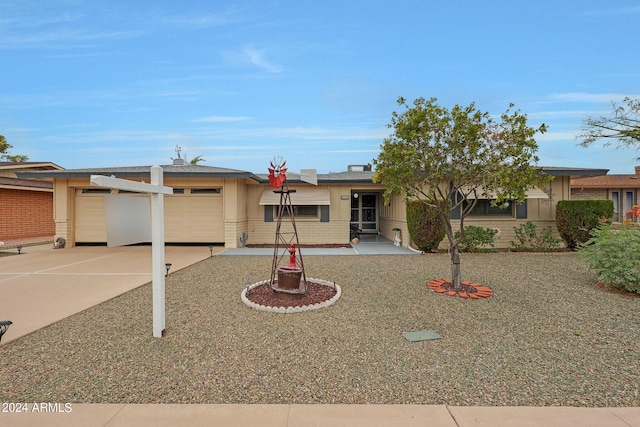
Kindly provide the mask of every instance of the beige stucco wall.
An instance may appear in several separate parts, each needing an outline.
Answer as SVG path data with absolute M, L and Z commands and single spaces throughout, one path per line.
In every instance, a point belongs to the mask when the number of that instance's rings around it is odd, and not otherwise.
M 247 201 L 246 195 L 247 191 L 248 180 L 232 179 L 225 179 L 223 191 L 224 193 L 224 245 L 228 248 L 236 248 L 241 246 L 241 238 L 244 232 L 248 234 Z

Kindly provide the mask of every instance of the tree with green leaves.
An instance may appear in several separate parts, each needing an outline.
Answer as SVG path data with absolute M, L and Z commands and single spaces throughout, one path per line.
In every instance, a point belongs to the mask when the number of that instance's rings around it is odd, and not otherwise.
M 609 146 L 612 140 L 618 140 L 618 147 L 630 147 L 637 146 L 640 150 L 640 98 L 636 99 L 629 97 L 624 97 L 622 104 L 617 104 L 612 101 L 612 112 L 610 116 L 606 117 L 602 116 L 598 118 L 589 117 L 584 121 L 582 132 L 578 137 L 583 139 L 581 146 L 586 147 L 590 146 L 593 142 L 603 139 L 606 141 L 604 145 Z
M 13 146 L 7 142 L 6 138 L 2 135 L 0 135 L 0 160 L 4 160 L 10 162 L 24 162 L 28 161 L 28 156 L 24 155 L 10 155 L 8 152 Z
M 464 221 L 477 204 L 478 199 L 492 199 L 492 206 L 504 206 L 510 202 L 522 202 L 526 197 L 526 191 L 534 186 L 546 184 L 551 180 L 535 164 L 538 160 L 536 154 L 538 147 L 534 134 L 545 132 L 547 128 L 544 124 L 536 129 L 527 124 L 527 116 L 518 110 L 512 112 L 513 104 L 497 119 L 477 109 L 474 102 L 468 106 L 456 105 L 450 110 L 437 104 L 437 98 L 428 99 L 418 98 L 410 106 L 404 98 L 398 98 L 398 104 L 405 109 L 401 113 L 393 112 L 391 122 L 388 127 L 393 130 L 392 134 L 384 139 L 379 156 L 374 161 L 375 168 L 374 181 L 385 185 L 385 201 L 389 201 L 392 195 L 404 195 L 408 200 L 417 199 L 437 209 L 445 228 L 451 257 L 452 281 L 455 290 L 462 290 L 459 246 L 464 237 Z M 452 225 L 452 214 L 459 211 L 459 229 L 457 235 Z

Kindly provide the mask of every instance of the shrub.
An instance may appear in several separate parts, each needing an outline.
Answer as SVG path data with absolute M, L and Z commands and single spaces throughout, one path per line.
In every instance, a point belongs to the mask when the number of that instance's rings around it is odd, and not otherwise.
M 557 202 L 556 217 L 556 222 L 559 233 L 570 249 L 575 249 L 579 244 L 587 242 L 591 237 L 592 230 L 596 228 L 604 219 L 608 221 L 612 220 L 614 208 L 612 200 L 566 200 Z
M 606 224 L 593 230 L 593 236 L 585 243 L 578 246 L 583 259 L 598 276 L 598 279 L 616 288 L 629 292 L 640 293 L 640 231 L 635 227 L 623 227 L 619 229 L 613 229 L 610 225 Z
M 438 214 L 438 210 L 419 200 L 411 200 L 406 202 L 406 209 L 407 225 L 410 236 L 415 245 L 423 251 L 428 252 L 435 251 L 445 236 L 445 230 L 444 225 Z
M 511 248 L 518 251 L 526 251 L 547 252 L 555 250 L 559 248 L 559 244 L 562 240 L 555 237 L 551 227 L 547 227 L 538 233 L 536 224 L 530 221 L 517 227 L 514 227 L 515 237 L 519 242 L 511 241 Z
M 464 229 L 465 231 L 464 236 L 459 246 L 459 250 L 462 252 L 472 252 L 476 253 L 481 252 L 487 252 L 495 246 L 494 243 L 496 232 L 494 229 L 475 226 L 468 226 Z M 460 232 L 458 230 L 454 236 L 456 239 L 460 236 Z

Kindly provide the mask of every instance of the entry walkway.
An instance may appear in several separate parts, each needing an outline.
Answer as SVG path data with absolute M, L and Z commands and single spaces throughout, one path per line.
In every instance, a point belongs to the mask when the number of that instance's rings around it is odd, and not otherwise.
M 402 246 L 394 246 L 390 240 L 378 235 L 363 235 L 359 243 L 352 243 L 350 247 L 332 248 L 319 248 L 321 247 L 302 248 L 302 252 L 303 256 L 312 256 L 316 255 L 325 256 L 329 256 L 333 255 L 338 256 L 373 255 L 415 255 L 421 253 Z M 219 255 L 226 256 L 232 255 L 255 256 L 262 256 L 273 255 L 273 248 L 266 248 L 245 247 L 241 248 L 226 249 Z

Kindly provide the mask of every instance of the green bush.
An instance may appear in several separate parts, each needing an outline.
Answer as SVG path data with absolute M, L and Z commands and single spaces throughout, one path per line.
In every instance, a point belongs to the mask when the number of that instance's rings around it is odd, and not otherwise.
M 616 288 L 629 292 L 640 293 L 640 232 L 637 228 L 625 227 L 614 229 L 609 225 L 603 225 L 593 230 L 593 236 L 585 243 L 578 246 L 583 260 L 589 264 L 590 268 L 596 272 L 598 279 Z
M 465 231 L 464 236 L 459 246 L 459 250 L 462 252 L 471 252 L 475 253 L 482 252 L 488 252 L 495 246 L 494 243 L 496 231 L 490 228 L 485 228 L 477 226 L 468 226 L 464 229 Z M 460 237 L 460 232 L 457 231 L 454 236 L 456 239 Z
M 438 210 L 434 207 L 430 206 L 419 200 L 411 200 L 406 202 L 406 209 L 407 225 L 410 236 L 415 245 L 423 251 L 428 252 L 435 251 L 445 236 L 445 230 L 444 225 L 438 214 Z
M 557 202 L 556 217 L 556 223 L 560 235 L 565 241 L 568 248 L 575 249 L 579 244 L 587 242 L 591 237 L 592 230 L 596 228 L 605 219 L 610 222 L 612 220 L 614 209 L 612 200 L 565 200 Z
M 512 249 L 517 251 L 548 252 L 553 251 L 559 248 L 559 244 L 561 240 L 555 237 L 551 227 L 547 227 L 538 233 L 536 224 L 530 221 L 517 227 L 514 227 L 515 237 L 518 242 L 512 241 L 511 244 Z

